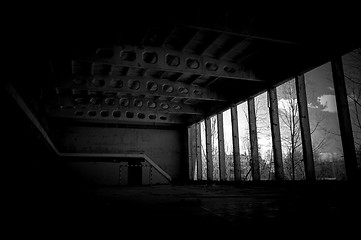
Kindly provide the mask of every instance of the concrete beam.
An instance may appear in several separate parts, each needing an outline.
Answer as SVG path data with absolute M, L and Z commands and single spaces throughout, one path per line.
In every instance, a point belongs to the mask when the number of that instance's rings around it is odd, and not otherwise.
M 254 181 L 256 181 L 260 180 L 259 156 L 258 151 L 258 146 L 257 131 L 256 120 L 255 105 L 254 98 L 252 98 L 248 100 L 248 107 L 249 125 L 250 139 L 251 157 L 252 177 Z
M 205 119 L 205 123 L 206 139 L 206 151 L 207 169 L 207 180 L 213 181 L 214 180 L 213 175 L 213 167 L 212 148 L 211 140 L 212 136 L 211 125 L 211 120 L 209 117 Z
M 235 181 L 241 181 L 241 166 L 240 159 L 239 140 L 238 121 L 237 106 L 233 106 L 232 108 L 231 106 L 231 116 L 232 132 L 233 152 L 234 167 L 234 171 Z
M 303 157 L 305 168 L 306 180 L 314 181 L 316 179 L 315 175 L 315 171 L 313 155 L 311 135 L 310 131 L 307 100 L 306 92 L 306 88 L 305 84 L 304 75 L 301 75 L 297 75 L 295 79 L 296 79 L 296 89 L 297 97 L 298 101 L 297 101 L 299 112 L 300 125 L 303 151 Z
M 68 118 L 82 120 L 95 120 L 104 122 L 125 123 L 133 123 L 137 122 L 142 123 L 154 123 L 177 124 L 185 124 L 180 117 L 174 114 L 162 113 L 150 112 L 138 110 L 132 111 L 111 110 L 103 109 L 96 109 L 92 110 L 86 109 L 78 109 L 68 108 L 60 109 L 48 108 L 47 111 L 48 114 L 53 117 L 64 118 Z
M 56 80 L 56 87 L 60 89 L 69 89 L 97 91 L 108 92 L 112 92 L 122 94 L 130 93 L 136 95 L 138 95 L 168 97 L 174 97 L 215 101 L 226 101 L 227 99 L 214 91 L 197 85 L 171 81 L 166 79 L 160 79 L 147 76 L 139 76 L 135 77 L 127 76 L 99 75 L 74 75 L 71 77 L 65 77 Z
M 254 74 L 250 71 L 246 71 L 236 64 L 232 62 L 224 61 L 207 57 L 184 52 L 154 47 L 150 47 L 140 48 L 128 45 L 116 46 L 110 49 L 98 49 L 94 62 L 109 64 L 120 66 L 150 69 L 157 69 L 163 71 L 167 71 L 183 73 L 189 73 L 201 75 L 238 79 L 246 81 L 259 81 L 264 82 L 261 80 L 256 78 Z M 108 55 L 102 53 L 110 53 Z
M 199 39 L 201 39 L 203 35 L 204 34 L 200 31 L 195 31 L 195 32 L 188 42 L 183 46 L 182 51 L 182 52 L 186 52 L 190 53 L 194 52 L 193 49 L 194 49 L 194 45 L 195 45 L 200 42 Z
M 242 54 L 245 49 L 251 44 L 251 40 L 247 38 L 243 40 L 235 45 L 225 53 L 222 55 L 221 60 L 230 61 L 235 58 L 235 54 L 238 55 Z
M 231 36 L 221 33 L 220 33 L 216 39 L 210 44 L 207 47 L 203 52 L 202 55 L 204 55 L 212 57 L 214 57 L 208 53 L 213 50 L 218 48 L 224 44 L 230 37 Z
M 220 179 L 221 181 L 225 181 L 227 180 L 226 175 L 225 155 L 225 148 L 224 137 L 223 118 L 223 113 L 218 113 L 217 116 L 218 137 L 218 145 L 219 163 Z
M 269 99 L 270 103 L 269 111 L 270 117 L 271 129 L 272 145 L 274 158 L 275 180 L 284 180 L 284 171 L 283 167 L 282 150 L 281 144 L 280 127 L 279 121 L 278 104 L 277 93 L 276 88 L 273 87 L 268 90 Z
M 247 33 L 235 32 L 232 31 L 232 32 L 225 31 L 224 29 L 217 29 L 197 26 L 193 26 L 187 25 L 186 27 L 194 28 L 195 29 L 213 32 L 215 32 L 227 34 L 233 36 L 237 36 L 252 39 L 259 40 L 263 41 L 276 43 L 290 45 L 296 45 L 299 43 L 283 39 L 267 36 L 266 36 L 263 34 L 258 33 L 254 30 L 251 31 L 253 32 L 249 32 L 250 27 L 248 25 L 248 31 Z
M 203 114 L 201 110 L 189 104 L 184 104 L 182 101 L 178 102 L 140 97 L 136 97 L 129 95 L 118 95 L 114 93 L 100 93 L 92 91 L 76 91 L 71 95 L 67 95 L 59 94 L 57 100 L 52 102 L 53 105 L 57 105 L 60 108 L 72 108 L 80 110 L 94 110 L 101 109 L 111 111 L 119 110 L 122 111 L 141 111 L 146 113 L 185 114 Z
M 343 150 L 347 179 L 353 181 L 357 180 L 357 172 L 358 170 L 357 165 L 356 154 L 353 136 L 351 119 L 349 111 L 347 96 L 342 60 L 341 56 L 336 58 L 332 59 L 331 64 L 335 90 L 337 109 L 340 128 Z

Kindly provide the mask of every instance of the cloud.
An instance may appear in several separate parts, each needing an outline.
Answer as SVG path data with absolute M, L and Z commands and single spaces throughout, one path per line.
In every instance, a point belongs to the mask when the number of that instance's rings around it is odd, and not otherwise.
M 314 103 L 308 103 L 308 108 L 312 108 L 315 109 L 320 108 L 318 106 L 313 104 Z
M 319 103 L 324 109 L 322 111 L 330 112 L 333 113 L 337 112 L 336 102 L 335 95 L 323 95 L 319 97 L 318 96 L 317 100 Z

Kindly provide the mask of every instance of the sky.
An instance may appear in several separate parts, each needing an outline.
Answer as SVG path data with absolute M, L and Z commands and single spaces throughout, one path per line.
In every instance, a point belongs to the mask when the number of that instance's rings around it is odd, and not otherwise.
M 311 128 L 313 123 L 321 120 L 320 127 L 325 128 L 333 133 L 325 134 L 321 129 L 315 132 L 312 136 L 312 140 L 315 141 L 318 139 L 328 137 L 327 144 L 323 147 L 322 152 L 337 155 L 342 155 L 342 147 L 339 135 L 339 129 L 335 96 L 330 63 L 327 63 L 305 74 L 306 90 Z M 262 116 L 263 121 L 257 120 L 258 134 L 258 143 L 262 157 L 266 156 L 268 151 L 272 149 L 271 131 L 269 125 L 269 119 L 267 99 L 267 93 L 265 92 L 255 98 L 259 105 L 257 116 Z M 243 153 L 245 148 L 246 148 L 244 139 L 248 137 L 248 124 L 247 120 L 248 116 L 247 109 L 247 102 L 238 105 L 237 109 L 238 113 L 239 136 L 240 142 L 240 152 Z M 225 141 L 230 147 L 226 151 L 228 150 L 228 154 L 232 154 L 232 138 L 231 115 L 229 110 L 223 113 L 224 121 L 224 127 Z M 282 98 L 282 94 L 278 91 L 278 103 L 280 110 L 287 102 L 286 98 Z M 286 134 L 281 131 L 281 135 Z M 279 88 L 276 89 L 280 92 Z
M 307 100 L 311 132 L 318 122 L 318 127 L 314 132 L 311 137 L 313 144 L 325 139 L 326 144 L 319 150 L 321 158 L 339 157 L 343 155 L 343 151 L 341 142 L 336 102 L 334 86 L 330 62 L 325 64 L 305 73 L 305 77 Z M 255 97 L 258 133 L 258 142 L 262 158 L 265 158 L 268 153 L 272 150 L 271 132 L 270 128 L 267 98 L 267 93 L 265 92 Z M 240 145 L 240 153 L 242 154 L 246 151 L 248 143 L 247 140 L 249 135 L 248 124 L 247 102 L 243 102 L 237 106 L 238 116 L 238 122 Z M 232 143 L 232 136 L 231 117 L 230 110 L 223 112 L 224 124 L 225 149 L 227 154 L 233 154 Z M 286 98 L 280 91 L 280 87 L 277 87 L 278 95 L 278 104 L 280 110 L 287 103 Z M 281 136 L 286 133 L 281 128 Z M 347 68 L 344 66 L 346 73 Z M 257 108 L 257 103 L 259 104 Z
M 312 138 L 313 141 L 318 138 L 326 137 L 328 140 L 326 146 L 320 151 L 323 153 L 327 153 L 343 155 L 339 126 L 334 88 L 332 77 L 331 64 L 327 63 L 305 74 L 306 88 L 310 123 L 317 121 L 321 121 L 321 129 L 315 132 Z M 329 130 L 328 134 L 323 130 Z

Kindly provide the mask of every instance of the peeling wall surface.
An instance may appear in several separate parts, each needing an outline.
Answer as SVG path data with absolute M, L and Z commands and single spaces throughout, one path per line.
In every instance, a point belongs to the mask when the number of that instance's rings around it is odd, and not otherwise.
M 182 135 L 183 131 L 177 130 L 147 129 L 125 128 L 112 128 L 90 127 L 73 126 L 58 130 L 56 137 L 57 145 L 62 153 L 125 153 L 129 154 L 134 153 L 144 153 L 174 179 L 179 178 L 181 174 L 182 162 L 186 161 L 185 156 L 186 151 L 183 141 L 184 137 Z M 94 177 L 91 181 L 107 185 L 115 185 L 119 182 L 118 178 L 119 166 L 119 160 L 110 159 L 106 160 L 95 159 L 91 161 L 79 158 L 73 159 L 67 163 L 72 166 L 84 175 L 90 175 Z

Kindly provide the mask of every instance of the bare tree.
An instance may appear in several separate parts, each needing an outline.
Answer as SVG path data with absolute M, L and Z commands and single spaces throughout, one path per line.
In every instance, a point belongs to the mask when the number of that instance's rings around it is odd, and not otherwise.
M 226 141 L 224 141 L 225 147 L 225 160 L 226 174 L 226 178 L 229 182 L 229 180 L 234 180 L 234 171 L 233 154 L 226 154 L 233 151 L 233 147 L 230 142 Z
M 211 119 L 211 139 L 212 153 L 213 171 L 213 179 L 216 180 L 220 180 L 219 160 L 218 139 L 218 133 L 217 120 L 217 116 L 213 116 Z
M 281 107 L 279 112 L 280 116 L 281 123 L 283 123 L 282 128 L 286 134 L 282 134 L 282 143 L 286 149 L 285 164 L 286 175 L 287 173 L 293 181 L 296 177 L 296 167 L 302 159 L 297 152 L 300 152 L 299 148 L 300 148 L 302 143 L 301 138 L 299 122 L 298 108 L 296 91 L 294 79 L 287 82 L 281 86 L 282 96 Z
M 271 136 L 270 135 L 269 112 L 268 111 L 267 96 L 265 93 L 255 97 L 255 112 L 257 127 L 257 138 L 259 139 L 263 138 L 264 139 L 270 140 Z M 263 156 L 262 152 L 262 148 L 261 144 L 258 144 L 258 154 L 259 158 L 258 161 L 260 165 L 260 169 L 261 179 L 266 180 L 270 180 L 272 177 L 271 171 L 273 171 L 273 161 L 271 151 L 267 150 L 265 155 Z M 249 135 L 245 135 L 247 136 L 241 138 L 243 149 L 239 149 L 241 153 L 245 153 L 241 156 L 245 159 L 242 161 L 247 161 L 247 164 L 241 165 L 243 174 L 243 180 L 251 180 L 251 172 L 250 143 L 250 139 Z M 244 125 L 245 132 L 249 133 L 249 119 L 247 111 L 243 109 L 243 113 L 248 123 Z
M 297 101 L 295 81 L 291 80 L 280 86 L 281 94 L 280 109 L 279 111 L 282 135 L 282 143 L 285 150 L 284 162 L 285 174 L 292 180 L 301 179 L 305 179 L 302 147 L 301 132 L 299 118 L 299 111 Z M 328 134 L 322 131 L 321 137 L 315 138 L 312 139 L 312 144 L 314 156 L 317 156 L 322 149 L 327 145 Z M 311 122 L 311 135 L 318 131 L 321 131 L 322 127 L 321 126 L 323 119 L 315 118 Z
M 352 124 L 352 127 L 358 163 L 358 168 L 361 168 L 361 48 L 358 48 L 344 56 L 343 60 L 344 66 L 345 78 L 349 102 L 349 106 Z
M 343 56 L 344 75 L 346 84 L 350 115 L 351 117 L 352 128 L 355 146 L 358 168 L 361 169 L 361 47 L 350 52 Z M 335 132 L 325 128 L 324 131 L 336 136 L 340 136 L 340 132 Z M 332 78 L 328 79 L 333 82 Z

